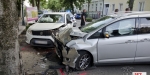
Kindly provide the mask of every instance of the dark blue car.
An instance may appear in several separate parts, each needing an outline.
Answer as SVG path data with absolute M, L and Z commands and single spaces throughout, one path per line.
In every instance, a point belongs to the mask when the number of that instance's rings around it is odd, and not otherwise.
M 81 19 L 81 14 L 76 14 L 75 17 L 77 19 Z

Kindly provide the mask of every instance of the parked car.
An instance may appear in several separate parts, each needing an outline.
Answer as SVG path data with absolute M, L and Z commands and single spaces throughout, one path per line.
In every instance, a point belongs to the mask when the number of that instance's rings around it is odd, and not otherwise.
M 68 42 L 66 42 L 67 44 L 65 45 L 69 48 L 63 48 L 63 50 L 57 49 L 58 53 L 59 51 L 58 55 L 62 56 L 63 60 L 63 64 L 67 65 L 78 70 L 84 70 L 88 68 L 90 66 L 94 64 L 94 65 L 111 64 L 133 63 L 146 62 L 150 62 L 150 45 L 149 47 L 150 41 L 150 12 L 133 12 L 129 13 L 126 13 L 109 15 L 104 17 L 100 19 L 95 22 L 89 24 L 84 27 L 80 30 L 77 28 L 72 28 L 72 30 L 70 34 L 72 36 L 78 36 L 78 38 L 73 39 Z M 63 36 L 59 37 L 62 38 L 61 41 L 64 40 L 63 37 L 66 38 L 68 34 L 65 34 L 63 32 L 60 35 L 64 34 Z M 62 51 L 62 55 L 61 53 Z
M 33 46 L 48 47 L 54 47 L 54 40 L 51 36 L 52 32 L 50 31 L 57 29 L 58 31 L 59 32 L 60 32 L 68 28 L 72 28 L 73 26 L 73 21 L 72 23 L 71 18 L 69 14 L 70 13 L 64 12 L 50 12 L 48 13 L 44 13 L 35 24 L 31 25 L 28 29 L 26 33 L 26 42 L 31 45 Z
M 71 18 L 71 21 L 75 24 L 72 26 L 76 27 L 77 23 L 77 22 L 74 15 L 70 12 L 68 12 Z
M 76 14 L 75 17 L 77 19 L 81 19 L 81 14 Z

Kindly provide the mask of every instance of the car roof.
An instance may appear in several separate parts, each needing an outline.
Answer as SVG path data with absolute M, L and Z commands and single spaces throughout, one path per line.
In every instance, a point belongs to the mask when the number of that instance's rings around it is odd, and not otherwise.
M 109 14 L 109 16 L 118 17 L 131 16 L 136 15 L 140 16 L 145 15 L 150 16 L 150 11 L 131 11 L 125 12 L 127 11 L 120 11 L 122 12 L 113 13 Z
M 46 14 L 68 14 L 70 12 L 46 12 L 48 13 L 43 13 Z

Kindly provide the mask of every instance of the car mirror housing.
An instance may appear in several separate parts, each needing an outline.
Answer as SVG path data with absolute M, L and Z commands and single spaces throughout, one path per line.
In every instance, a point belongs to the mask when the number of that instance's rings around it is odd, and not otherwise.
M 109 38 L 110 37 L 109 32 L 104 32 L 104 34 L 105 38 Z

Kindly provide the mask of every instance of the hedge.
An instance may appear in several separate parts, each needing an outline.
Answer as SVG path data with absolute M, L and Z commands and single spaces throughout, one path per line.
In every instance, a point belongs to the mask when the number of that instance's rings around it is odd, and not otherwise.
M 88 22 L 92 22 L 92 18 L 86 18 L 87 23 Z

